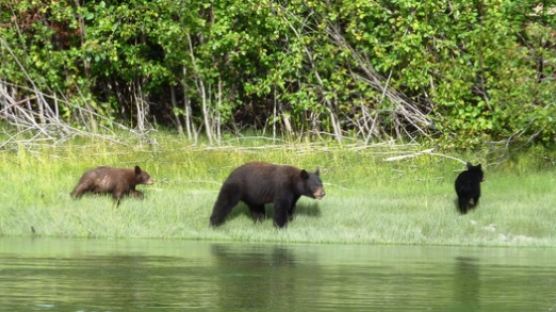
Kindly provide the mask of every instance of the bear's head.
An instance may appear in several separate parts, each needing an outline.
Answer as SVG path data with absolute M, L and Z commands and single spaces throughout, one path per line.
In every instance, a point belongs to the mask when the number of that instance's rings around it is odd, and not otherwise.
M 150 185 L 154 183 L 154 181 L 147 172 L 142 170 L 139 166 L 135 166 L 134 170 L 135 176 L 135 180 L 136 184 L 143 184 Z
M 317 199 L 322 199 L 325 195 L 324 187 L 320 178 L 320 172 L 318 167 L 314 173 L 309 172 L 305 170 L 301 170 L 300 174 L 301 180 L 301 187 L 300 194 Z
M 468 161 L 467 166 L 467 170 L 474 178 L 480 182 L 483 182 L 484 180 L 484 172 L 483 172 L 481 164 L 474 166 L 470 163 Z

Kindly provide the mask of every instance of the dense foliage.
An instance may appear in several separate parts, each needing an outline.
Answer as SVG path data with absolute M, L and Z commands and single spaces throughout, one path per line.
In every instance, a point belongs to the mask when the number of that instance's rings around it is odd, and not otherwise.
M 176 129 L 194 138 L 201 131 L 211 141 L 220 139 L 221 131 L 264 130 L 280 134 L 330 134 L 339 140 L 345 135 L 371 140 L 434 137 L 461 145 L 472 145 L 481 140 L 524 139 L 553 144 L 556 136 L 556 7 L 551 1 L 483 0 L 466 1 L 429 0 L 280 1 L 264 0 L 221 0 L 205 1 L 183 0 L 74 1 L 42 0 L 0 0 L 0 90 L 20 101 L 30 98 L 37 89 L 66 101 L 56 111 L 67 121 L 75 123 L 83 118 L 82 110 L 76 112 L 76 106 L 93 113 L 89 117 L 109 127 L 112 121 L 121 121 L 141 130 L 157 125 Z M 1 96 L 0 105 L 8 106 Z M 47 105 L 55 105 L 50 97 Z

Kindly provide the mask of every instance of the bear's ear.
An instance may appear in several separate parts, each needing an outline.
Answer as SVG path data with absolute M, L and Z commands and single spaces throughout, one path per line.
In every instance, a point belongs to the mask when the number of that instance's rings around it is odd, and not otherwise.
M 300 175 L 302 179 L 307 180 L 309 177 L 309 175 L 307 171 L 305 170 L 301 170 L 301 171 Z
M 315 173 L 315 175 L 320 176 L 320 169 L 321 168 L 317 167 Z
M 468 162 L 466 163 L 467 169 L 471 169 L 473 166 L 471 162 Z
M 483 165 L 479 164 L 475 167 L 478 169 L 482 170 L 482 166 Z
M 136 165 L 134 169 L 136 175 L 139 175 L 141 173 L 141 169 L 140 167 Z

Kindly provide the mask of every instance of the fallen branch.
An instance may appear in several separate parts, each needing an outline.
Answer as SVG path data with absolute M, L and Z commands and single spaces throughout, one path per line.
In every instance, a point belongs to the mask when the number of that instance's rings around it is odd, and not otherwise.
M 354 78 L 365 82 L 375 90 L 381 93 L 381 102 L 387 99 L 394 104 L 394 109 L 390 112 L 395 124 L 394 130 L 398 136 L 403 132 L 409 138 L 413 140 L 414 136 L 406 129 L 408 124 L 423 136 L 428 137 L 427 127 L 432 123 L 426 112 L 419 108 L 417 104 L 402 93 L 390 86 L 391 72 L 386 79 L 376 72 L 366 55 L 360 53 L 353 48 L 347 41 L 341 33 L 338 28 L 333 25 L 328 25 L 326 30 L 330 38 L 339 48 L 347 50 L 354 58 L 362 74 L 351 72 Z
M 431 148 L 426 150 L 420 151 L 415 153 L 402 155 L 389 157 L 384 160 L 388 162 L 403 160 L 411 158 L 414 158 L 423 155 L 427 155 L 441 157 L 451 159 L 459 162 L 463 164 L 467 164 L 467 162 L 459 158 L 439 153 L 434 153 L 434 148 Z
M 433 148 L 422 151 L 420 151 L 415 153 L 403 155 L 389 157 L 384 160 L 388 162 L 403 160 L 405 159 L 414 158 L 420 156 L 424 154 L 431 154 L 434 150 L 434 148 Z

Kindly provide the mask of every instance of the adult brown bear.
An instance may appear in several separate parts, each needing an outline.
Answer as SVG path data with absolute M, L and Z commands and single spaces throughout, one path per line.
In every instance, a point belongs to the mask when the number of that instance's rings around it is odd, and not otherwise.
M 133 169 L 106 167 L 108 166 L 101 166 L 85 172 L 82 176 L 70 195 L 75 198 L 80 198 L 83 194 L 88 192 L 97 193 L 111 193 L 113 198 L 116 202 L 116 205 L 119 205 L 120 199 L 125 195 L 130 195 L 139 198 L 143 198 L 143 193 L 135 189 L 136 185 L 141 184 L 153 184 L 153 180 L 148 173 L 137 166 Z
M 274 203 L 274 224 L 279 227 L 285 226 L 294 213 L 296 203 L 301 195 L 319 199 L 324 198 L 325 194 L 318 168 L 314 174 L 292 166 L 271 164 L 262 162 L 251 162 L 236 168 L 225 181 L 221 188 L 210 218 L 210 223 L 213 227 L 223 223 L 225 218 L 239 201 L 246 203 L 249 208 L 254 219 L 261 220 L 265 215 L 264 204 Z

